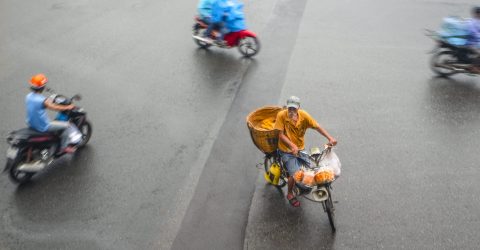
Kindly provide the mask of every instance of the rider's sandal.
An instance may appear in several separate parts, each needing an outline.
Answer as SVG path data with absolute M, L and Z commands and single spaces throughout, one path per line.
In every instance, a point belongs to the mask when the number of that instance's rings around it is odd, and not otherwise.
M 289 199 L 287 194 L 287 200 L 289 201 L 290 205 L 292 205 L 294 207 L 300 207 L 300 203 L 296 197 L 292 195 L 293 196 Z

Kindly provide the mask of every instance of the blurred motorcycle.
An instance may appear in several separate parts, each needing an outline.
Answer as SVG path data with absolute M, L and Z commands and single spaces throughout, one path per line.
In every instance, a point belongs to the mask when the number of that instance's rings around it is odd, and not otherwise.
M 216 46 L 222 48 L 232 48 L 237 47 L 240 53 L 246 57 L 251 57 L 255 55 L 259 52 L 260 48 L 260 43 L 255 33 L 247 29 L 235 32 L 230 32 L 224 35 L 224 45 L 219 44 L 212 41 L 215 40 L 218 35 L 218 31 L 213 31 L 209 34 L 212 39 L 210 39 L 202 36 L 208 28 L 208 24 L 206 23 L 198 17 L 195 17 L 195 23 L 193 27 L 193 38 L 196 44 L 200 47 L 206 49 L 212 46 Z
M 426 35 L 434 40 L 436 44 L 435 48 L 429 53 L 433 55 L 430 60 L 430 67 L 433 72 L 439 76 L 446 77 L 460 73 L 464 73 L 478 75 L 480 71 L 475 69 L 476 64 L 480 65 L 480 55 L 476 50 L 469 46 L 470 34 L 465 24 L 469 22 L 463 19 L 455 17 L 447 17 L 443 19 L 442 29 L 439 31 L 426 30 Z

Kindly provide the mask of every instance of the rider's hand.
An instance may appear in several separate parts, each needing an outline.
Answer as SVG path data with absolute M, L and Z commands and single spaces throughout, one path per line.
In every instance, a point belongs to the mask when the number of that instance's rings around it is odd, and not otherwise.
M 72 110 L 76 107 L 75 106 L 71 104 L 64 107 L 66 108 L 64 109 L 68 110 Z
M 329 138 L 329 142 L 328 145 L 331 146 L 335 146 L 337 144 L 337 140 L 334 138 Z
M 297 156 L 299 151 L 298 147 L 294 144 L 291 145 L 291 150 L 293 155 Z

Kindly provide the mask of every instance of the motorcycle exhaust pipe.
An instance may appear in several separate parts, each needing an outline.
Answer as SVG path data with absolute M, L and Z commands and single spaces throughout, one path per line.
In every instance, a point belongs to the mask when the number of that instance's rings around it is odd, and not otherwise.
M 39 160 L 32 163 L 25 163 L 19 166 L 18 169 L 19 171 L 28 172 L 38 172 L 44 169 L 47 164 L 44 162 Z

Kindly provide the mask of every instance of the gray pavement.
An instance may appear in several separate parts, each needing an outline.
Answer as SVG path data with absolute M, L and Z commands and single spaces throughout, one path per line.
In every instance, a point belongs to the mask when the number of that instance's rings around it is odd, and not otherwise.
M 246 0 L 247 24 L 259 36 L 264 48 L 254 60 L 244 60 L 236 50 L 197 50 L 190 37 L 195 1 L 86 1 L 68 2 L 48 1 L 24 2 L 0 0 L 0 17 L 0 138 L 24 124 L 23 98 L 27 91 L 26 82 L 33 73 L 44 72 L 50 77 L 52 87 L 64 94 L 81 93 L 84 98 L 79 104 L 87 109 L 95 130 L 90 145 L 76 156 L 63 158 L 51 169 L 33 179 L 32 183 L 16 188 L 5 175 L 0 176 L 0 249 L 309 249 L 400 249 L 476 249 L 480 241 L 477 236 L 480 218 L 478 155 L 480 116 L 480 80 L 476 77 L 456 76 L 451 79 L 434 79 L 428 68 L 428 51 L 434 44 L 422 34 L 422 28 L 437 28 L 442 17 L 449 14 L 466 15 L 475 1 L 399 0 L 324 1 Z M 333 195 L 336 202 L 337 234 L 331 235 L 326 215 L 319 205 L 302 200 L 302 208 L 294 209 L 283 198 L 285 194 L 265 184 L 255 164 L 262 160 L 262 154 L 251 144 L 244 118 L 254 108 L 269 104 L 281 104 L 292 94 L 300 96 L 304 107 L 340 141 L 337 151 L 343 164 L 343 175 L 334 185 Z M 311 131 L 307 135 L 309 147 L 325 141 Z M 8 144 L 0 142 L 0 152 L 5 152 Z
M 334 185 L 333 195 L 336 205 L 337 234 L 331 235 L 327 217 L 320 206 L 302 198 L 302 209 L 293 209 L 283 198 L 284 194 L 267 185 L 260 175 L 258 179 L 249 218 L 244 249 L 477 249 L 480 242 L 478 238 L 480 200 L 477 195 L 480 190 L 478 165 L 480 158 L 476 151 L 480 140 L 480 82 L 478 77 L 456 76 L 451 79 L 434 79 L 428 69 L 428 52 L 434 43 L 422 34 L 422 28 L 437 28 L 442 17 L 448 14 L 466 15 L 474 2 L 414 1 L 370 1 L 308 1 L 280 100 L 284 100 L 292 94 L 302 97 L 304 107 L 339 140 L 337 152 L 343 164 L 343 174 Z M 325 140 L 313 132 L 307 134 L 310 147 L 320 144 Z

